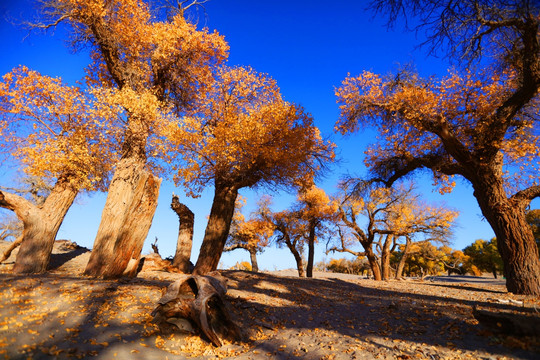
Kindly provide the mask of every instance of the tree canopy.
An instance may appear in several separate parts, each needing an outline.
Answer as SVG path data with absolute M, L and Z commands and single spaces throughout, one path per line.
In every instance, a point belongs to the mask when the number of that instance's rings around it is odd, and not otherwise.
M 45 76 L 22 66 L 3 76 L 0 86 L 0 110 L 2 114 L 0 122 L 3 126 L 2 141 L 2 154 L 18 161 L 27 175 L 38 178 L 42 181 L 55 181 L 61 177 L 68 177 L 73 186 L 79 189 L 94 190 L 103 190 L 107 188 L 111 170 L 118 153 L 118 139 L 113 124 L 117 114 L 114 109 L 96 99 L 92 89 L 85 91 L 80 88 L 62 84 L 61 79 Z
M 310 181 L 321 169 L 325 162 L 333 159 L 333 145 L 323 140 L 311 117 L 300 107 L 283 100 L 276 82 L 268 75 L 258 73 L 250 68 L 234 67 L 236 68 L 222 67 L 216 76 L 216 81 L 210 88 L 201 107 L 193 114 L 184 118 L 177 122 L 170 122 L 167 126 L 168 138 L 172 139 L 173 152 L 172 159 L 176 182 L 185 186 L 192 195 L 198 194 L 206 186 L 217 183 L 237 188 L 260 186 L 264 185 L 272 187 L 293 186 Z
M 522 1 L 503 1 L 483 2 L 471 0 L 463 1 L 396 0 L 387 2 L 375 1 L 371 4 L 378 10 L 388 14 L 391 22 L 402 12 L 411 13 L 420 18 L 420 28 L 429 29 L 428 42 L 434 50 L 448 45 L 449 52 L 462 65 L 465 58 L 470 60 L 466 65 L 481 64 L 484 69 L 462 66 L 440 80 L 420 78 L 414 71 L 402 70 L 391 76 L 385 77 L 366 71 L 360 75 L 347 77 L 336 92 L 341 112 L 335 129 L 343 134 L 354 132 L 365 126 L 374 126 L 379 133 L 378 141 L 367 150 L 366 164 L 374 180 L 389 185 L 417 170 L 429 169 L 442 192 L 449 192 L 455 186 L 452 177 L 458 175 L 469 181 L 483 214 L 492 227 L 499 243 L 498 248 L 504 261 L 508 289 L 515 293 L 540 294 L 538 249 L 530 228 L 526 225 L 525 210 L 532 200 L 540 196 L 539 165 L 538 107 L 540 83 L 540 7 L 536 2 Z

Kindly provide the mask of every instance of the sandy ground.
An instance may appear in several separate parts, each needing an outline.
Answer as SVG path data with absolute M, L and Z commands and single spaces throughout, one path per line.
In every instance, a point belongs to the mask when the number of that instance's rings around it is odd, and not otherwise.
M 503 281 L 486 278 L 462 277 L 435 277 L 424 281 L 414 280 L 378 282 L 353 275 L 325 273 L 315 273 L 314 279 L 299 279 L 293 270 L 257 274 L 239 271 L 222 271 L 228 281 L 228 300 L 233 319 L 243 330 L 243 342 L 216 348 L 197 336 L 177 334 L 166 337 L 158 333 L 150 315 L 162 293 L 177 275 L 159 271 L 142 271 L 137 278 L 108 281 L 87 278 L 81 275 L 90 253 L 84 249 L 65 249 L 56 245 L 50 272 L 39 276 L 11 275 L 12 258 L 0 267 L 0 359 L 61 359 L 76 358 L 121 359 L 213 359 L 217 358 L 254 359 L 540 359 L 540 338 L 510 336 L 493 333 L 479 325 L 472 315 L 472 306 L 495 310 L 502 309 L 524 312 L 540 308 L 540 299 L 536 297 L 516 296 L 506 292 Z M 503 303 L 509 300 L 522 301 L 522 305 Z

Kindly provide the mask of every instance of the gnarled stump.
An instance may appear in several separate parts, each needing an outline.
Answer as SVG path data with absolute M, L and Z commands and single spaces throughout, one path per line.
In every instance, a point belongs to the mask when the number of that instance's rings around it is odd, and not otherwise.
M 168 286 L 166 294 L 158 301 L 158 305 L 151 314 L 163 333 L 169 333 L 180 330 L 188 332 L 195 332 L 200 331 L 216 346 L 222 346 L 222 340 L 235 341 L 240 340 L 240 328 L 231 320 L 223 297 L 226 292 L 226 280 L 218 273 L 212 273 L 213 276 L 181 275 L 180 279 Z
M 176 252 L 173 261 L 173 266 L 177 267 L 181 271 L 185 273 L 191 273 L 193 269 L 193 266 L 190 261 L 192 247 L 194 227 L 194 214 L 186 205 L 179 202 L 179 197 L 173 194 L 171 205 L 171 209 L 178 215 L 180 224 L 179 225 L 179 229 Z

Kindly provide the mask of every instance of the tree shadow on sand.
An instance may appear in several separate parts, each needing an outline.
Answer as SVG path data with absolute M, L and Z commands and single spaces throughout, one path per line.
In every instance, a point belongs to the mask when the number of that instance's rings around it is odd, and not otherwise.
M 439 293 L 435 287 L 432 295 L 414 293 L 414 284 L 410 284 L 412 291 L 402 292 L 382 287 L 362 286 L 362 280 L 351 282 L 338 279 L 308 279 L 276 277 L 269 274 L 249 274 L 241 272 L 225 272 L 231 280 L 230 300 L 241 326 L 245 329 L 265 328 L 275 330 L 276 336 L 293 348 L 288 353 L 289 358 L 303 358 L 312 351 L 324 356 L 324 344 L 343 351 L 354 347 L 358 340 L 372 345 L 371 349 L 377 351 L 385 347 L 392 349 L 399 348 L 404 349 L 424 345 L 446 348 L 450 350 L 480 351 L 514 358 L 535 359 L 539 355 L 533 351 L 510 349 L 493 343 L 493 338 L 478 335 L 484 331 L 471 316 L 473 306 L 495 309 L 518 309 L 514 306 L 475 300 L 455 299 Z M 330 338 L 338 334 L 341 344 L 336 346 Z M 236 296 L 235 289 L 247 291 L 247 296 Z M 459 290 L 487 292 L 480 287 Z M 419 355 L 413 351 L 406 356 Z M 266 351 L 268 345 L 260 344 Z M 300 353 L 293 351 L 300 348 Z M 302 347 L 307 352 L 302 354 Z
M 369 281 L 345 281 L 338 279 L 304 279 L 238 271 L 224 271 L 223 275 L 228 279 L 229 292 L 226 297 L 233 320 L 243 329 L 244 345 L 227 345 L 239 351 L 232 358 L 243 360 L 252 359 L 319 359 L 424 358 L 428 359 L 459 358 L 458 354 L 492 356 L 505 356 L 515 359 L 536 359 L 538 354 L 531 350 L 510 349 L 493 343 L 493 338 L 479 335 L 480 329 L 472 317 L 471 310 L 474 305 L 495 309 L 510 308 L 506 305 L 468 298 L 476 291 L 486 293 L 481 287 L 466 290 L 466 295 L 458 299 L 444 293 L 445 287 L 430 287 L 434 291 L 428 295 L 414 292 L 416 284 L 412 284 L 402 291 Z M 150 278 L 146 273 L 143 278 L 113 280 L 99 280 L 83 277 L 54 274 L 31 276 L 0 274 L 0 292 L 4 304 L 0 309 L 1 320 L 10 323 L 3 329 L 0 325 L 0 340 L 6 342 L 6 355 L 15 358 L 32 355 L 38 358 L 71 358 L 96 356 L 100 358 L 183 359 L 194 354 L 181 351 L 181 346 L 193 346 L 179 334 L 174 341 L 162 338 L 152 326 L 150 314 L 164 290 L 175 278 L 175 274 L 166 274 L 167 279 Z M 171 352 L 158 345 L 166 341 L 170 344 Z M 201 353 L 198 358 L 209 359 L 214 356 Z

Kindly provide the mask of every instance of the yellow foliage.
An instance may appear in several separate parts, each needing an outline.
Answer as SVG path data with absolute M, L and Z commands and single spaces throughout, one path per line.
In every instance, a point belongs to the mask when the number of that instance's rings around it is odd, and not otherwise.
M 482 271 L 481 271 L 474 265 L 472 265 L 470 269 L 470 270 L 473 274 L 475 276 L 482 276 Z
M 53 2 L 45 2 L 45 7 L 51 7 L 50 12 L 70 23 L 80 39 L 84 39 L 90 46 L 92 63 L 87 69 L 87 84 L 98 89 L 95 94 L 112 107 L 123 111 L 125 122 L 117 124 L 122 133 L 123 149 L 130 152 L 122 156 L 138 156 L 144 159 L 156 157 L 167 159 L 165 140 L 153 131 L 165 127 L 164 123 L 174 121 L 203 97 L 213 80 L 213 68 L 227 58 L 229 48 L 223 37 L 216 32 L 210 34 L 207 29 L 197 30 L 196 26 L 188 23 L 180 11 L 164 20 L 157 17 L 155 10 L 150 8 L 150 2 L 142 0 L 57 0 Z
M 445 154 L 439 165 L 425 165 L 433 169 L 434 182 L 442 193 L 451 191 L 455 184 L 454 180 L 442 171 L 442 164 L 467 166 L 458 155 L 458 151 L 466 151 L 474 157 L 475 165 L 467 170 L 476 172 L 480 166 L 490 166 L 489 162 L 494 161 L 481 153 L 491 154 L 494 149 L 504 156 L 505 165 L 514 167 L 520 171 L 505 174 L 506 187 L 521 185 L 538 185 L 538 172 L 540 168 L 540 137 L 533 127 L 535 116 L 526 112 L 534 112 L 538 104 L 538 98 L 534 99 L 528 107 L 516 114 L 509 126 L 497 116 L 497 111 L 515 89 L 519 79 L 513 71 L 509 70 L 500 73 L 487 73 L 480 74 L 469 72 L 461 74 L 450 72 L 448 76 L 439 81 L 421 79 L 415 74 L 404 72 L 392 80 L 367 71 L 356 77 L 347 77 L 336 92 L 340 106 L 341 114 L 335 130 L 343 134 L 355 132 L 362 126 L 375 126 L 379 132 L 378 141 L 366 151 L 366 165 L 373 169 L 386 160 L 394 158 L 409 161 L 433 154 Z M 500 131 L 503 136 L 497 137 Z
M 251 271 L 252 271 L 252 267 L 250 263 L 245 261 L 237 263 L 230 269 L 236 270 Z
M 105 188 L 111 170 L 117 155 L 117 136 L 110 124 L 118 115 L 111 107 L 95 99 L 92 93 L 87 93 L 78 88 L 65 85 L 58 79 L 41 75 L 24 67 L 19 67 L 4 76 L 0 86 L 0 96 L 3 100 L 0 110 L 6 114 L 5 120 L 0 128 L 3 133 L 4 146 L 1 148 L 8 154 L 22 163 L 23 169 L 27 174 L 44 178 L 54 179 L 62 176 L 68 178 L 76 188 L 92 190 Z
M 370 191 L 362 198 L 346 195 L 340 206 L 351 223 L 355 224 L 359 221 L 358 217 L 361 215 L 369 219 L 371 232 L 390 232 L 397 236 L 412 235 L 416 233 L 425 233 L 447 235 L 459 213 L 443 206 L 430 205 L 420 201 L 417 196 L 412 193 L 412 186 L 401 185 L 393 188 L 376 188 Z
M 309 181 L 320 168 L 317 158 L 333 159 L 333 145 L 323 141 L 318 129 L 314 126 L 312 118 L 296 105 L 283 101 L 275 81 L 266 75 L 257 73 L 250 68 L 222 68 L 217 75 L 217 80 L 210 89 L 203 104 L 196 112 L 176 123 L 171 123 L 163 130 L 167 138 L 172 139 L 174 152 L 178 163 L 174 167 L 177 173 L 174 180 L 190 189 L 192 195 L 198 194 L 210 181 L 238 188 L 254 186 L 259 183 L 286 184 Z
M 301 215 L 305 218 L 317 218 L 321 219 L 326 218 L 332 218 L 335 214 L 337 210 L 337 203 L 330 201 L 330 199 L 324 190 L 313 185 L 306 189 L 302 189 L 298 194 L 297 198 L 298 202 L 306 205 Z
M 253 213 L 247 221 L 241 211 L 246 202 L 246 198 L 239 196 L 236 201 L 236 206 L 231 225 L 229 237 L 227 243 L 228 246 L 232 246 L 239 245 L 243 248 L 249 251 L 253 250 L 260 251 L 269 244 L 270 239 L 274 232 L 274 225 L 267 219 L 259 214 L 257 211 Z

